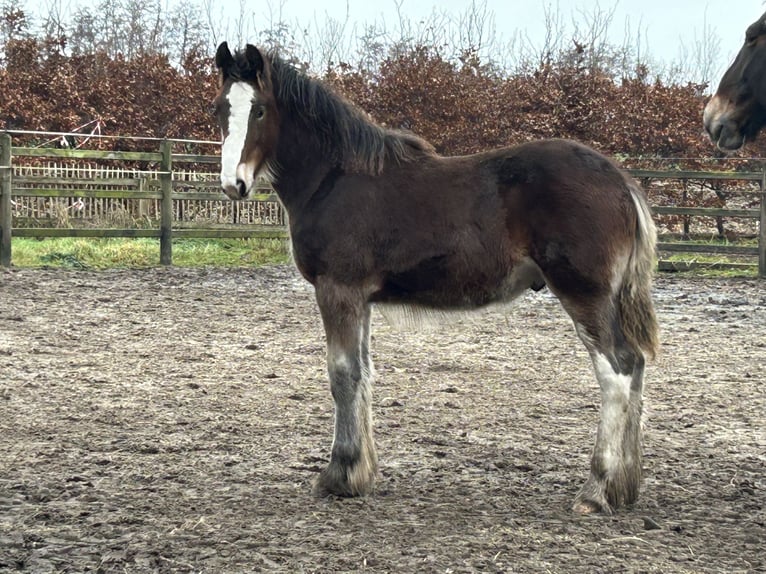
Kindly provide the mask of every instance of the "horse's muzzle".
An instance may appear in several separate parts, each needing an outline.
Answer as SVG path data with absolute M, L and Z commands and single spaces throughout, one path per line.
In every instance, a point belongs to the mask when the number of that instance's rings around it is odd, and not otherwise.
M 722 151 L 733 151 L 739 149 L 745 143 L 745 137 L 741 129 L 732 118 L 732 112 L 730 108 L 730 103 L 715 95 L 706 106 L 703 113 L 703 123 L 705 130 L 713 143 Z
M 222 185 L 222 189 L 225 194 L 231 199 L 236 201 L 244 199 L 248 196 L 248 191 L 246 183 L 241 179 L 237 179 L 235 185 L 227 184 L 229 185 Z
M 740 149 L 745 143 L 745 137 L 733 122 L 715 122 L 706 128 L 712 142 L 722 151 L 728 152 Z

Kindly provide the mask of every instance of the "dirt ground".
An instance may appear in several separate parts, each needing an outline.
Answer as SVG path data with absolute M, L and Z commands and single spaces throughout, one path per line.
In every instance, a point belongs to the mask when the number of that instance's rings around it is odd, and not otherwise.
M 546 291 L 526 295 L 512 307 L 456 317 L 418 330 L 401 330 L 374 314 L 373 351 L 378 374 L 374 404 L 381 471 L 376 495 L 363 499 L 314 499 L 309 483 L 328 458 L 332 430 L 332 402 L 325 374 L 323 335 L 311 290 L 290 266 L 254 270 L 168 269 L 110 271 L 17 270 L 0 272 L 0 572 L 194 573 L 295 572 L 556 572 L 766 572 L 766 282 L 660 276 L 655 290 L 663 338 L 662 356 L 646 370 L 645 480 L 639 502 L 611 517 L 573 515 L 569 508 L 587 473 L 598 413 L 599 395 L 587 356 L 558 303 Z

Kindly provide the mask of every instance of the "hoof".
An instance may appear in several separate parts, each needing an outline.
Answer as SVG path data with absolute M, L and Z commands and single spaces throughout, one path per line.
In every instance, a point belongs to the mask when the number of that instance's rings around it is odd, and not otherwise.
M 600 513 L 607 515 L 612 515 L 614 510 L 607 504 L 601 504 L 592 500 L 576 500 L 573 506 L 573 511 L 578 514 L 583 515 L 587 515 Z
M 331 463 L 328 467 L 321 471 L 319 475 L 315 480 L 312 487 L 312 494 L 317 497 L 323 498 L 328 496 L 349 497 L 365 496 L 370 494 L 374 491 L 375 477 L 374 472 L 371 468 L 369 472 L 359 472 L 359 465 L 349 468 Z
M 617 471 L 608 475 L 605 473 L 591 474 L 575 499 L 573 509 L 576 513 L 583 514 L 601 513 L 607 515 L 615 514 L 616 509 L 625 506 L 635 503 L 638 498 L 641 479 L 641 467 L 637 464 L 630 467 L 618 466 Z
M 353 497 L 355 495 L 347 485 L 339 484 L 330 481 L 322 474 L 313 481 L 311 492 L 312 495 L 318 498 L 324 498 L 333 496 L 340 497 Z
M 575 499 L 573 507 L 573 512 L 583 515 L 596 514 L 613 515 L 615 506 L 608 501 L 608 490 L 604 482 L 594 479 L 592 475 L 587 481 Z

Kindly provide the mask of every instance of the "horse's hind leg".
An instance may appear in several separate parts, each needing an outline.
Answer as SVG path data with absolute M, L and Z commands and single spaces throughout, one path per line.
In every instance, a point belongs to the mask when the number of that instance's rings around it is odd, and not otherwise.
M 642 352 L 630 344 L 623 335 L 617 310 L 600 314 L 601 321 L 579 322 L 575 319 L 578 334 L 588 348 L 601 392 L 601 410 L 596 442 L 591 461 L 590 475 L 576 498 L 574 509 L 580 513 L 601 512 L 609 514 L 617 507 L 635 502 L 638 497 L 642 474 L 642 429 L 641 425 L 643 378 L 645 360 Z
M 377 460 L 372 433 L 371 389 L 372 383 L 372 366 L 369 354 L 370 307 L 356 290 L 340 287 L 324 280 L 317 283 L 317 298 L 324 323 L 327 340 L 327 362 L 332 395 L 335 403 L 335 417 L 334 438 L 329 465 L 321 472 L 314 484 L 314 493 L 320 496 L 332 494 L 343 496 L 355 496 L 368 494 L 372 491 L 377 471 Z

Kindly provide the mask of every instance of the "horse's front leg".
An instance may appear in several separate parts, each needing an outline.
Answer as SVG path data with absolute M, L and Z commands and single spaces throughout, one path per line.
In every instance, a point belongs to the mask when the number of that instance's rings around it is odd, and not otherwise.
M 370 307 L 361 295 L 351 290 L 322 282 L 317 283 L 317 297 L 324 324 L 327 340 L 327 363 L 332 395 L 335 403 L 334 438 L 329 465 L 320 474 L 314 483 L 314 493 L 319 496 L 333 494 L 341 496 L 353 496 L 366 495 L 372 491 L 377 473 L 377 460 L 372 431 L 372 366 L 369 354 Z

